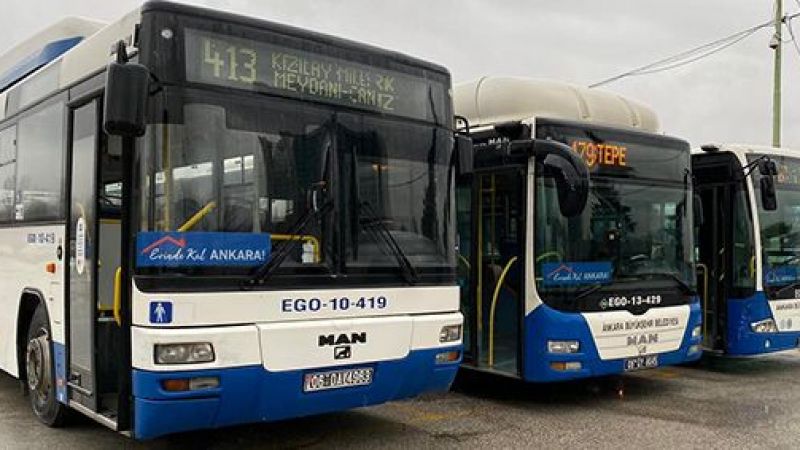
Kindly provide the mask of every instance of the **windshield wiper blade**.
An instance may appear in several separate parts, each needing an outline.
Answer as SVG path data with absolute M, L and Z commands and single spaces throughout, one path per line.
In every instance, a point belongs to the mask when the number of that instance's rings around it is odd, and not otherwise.
M 790 289 L 795 289 L 800 288 L 800 281 L 796 281 L 785 286 L 778 288 L 774 291 L 773 295 L 777 296 L 786 291 Z
M 380 237 L 385 243 L 398 263 L 405 281 L 412 286 L 417 284 L 419 276 L 416 270 L 396 240 L 392 235 L 391 232 L 377 215 L 368 201 L 362 201 L 359 205 L 359 225 L 366 230 L 370 232 L 375 237 Z M 367 221 L 362 223 L 362 211 L 367 213 Z
M 598 283 L 587 287 L 581 290 L 576 292 L 574 299 L 576 301 L 581 299 L 597 291 L 606 285 Z
M 684 292 L 690 295 L 697 295 L 697 291 L 693 288 L 685 281 L 674 273 L 666 272 L 651 272 L 646 273 L 641 273 L 633 274 L 635 279 L 646 279 L 642 277 L 650 277 L 652 278 L 657 277 L 668 278 L 676 282 L 681 288 Z
M 287 234 L 295 237 L 284 241 L 280 247 L 274 252 L 274 256 L 267 262 L 258 268 L 251 278 L 246 281 L 247 286 L 263 285 L 282 264 L 288 256 L 303 240 L 299 235 L 311 220 L 325 217 L 333 208 L 333 203 L 329 200 L 318 209 L 310 208 L 306 210 L 288 230 Z

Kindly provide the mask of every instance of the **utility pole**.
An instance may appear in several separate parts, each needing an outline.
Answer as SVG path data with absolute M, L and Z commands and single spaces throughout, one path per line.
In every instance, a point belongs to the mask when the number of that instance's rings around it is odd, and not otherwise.
M 775 0 L 775 33 L 770 46 L 774 51 L 774 75 L 773 98 L 773 122 L 772 143 L 773 147 L 780 147 L 781 139 L 781 81 L 782 47 L 783 6 L 783 0 Z

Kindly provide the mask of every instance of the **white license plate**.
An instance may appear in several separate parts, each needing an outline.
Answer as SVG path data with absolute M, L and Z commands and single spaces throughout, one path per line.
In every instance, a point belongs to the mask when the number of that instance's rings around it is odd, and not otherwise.
M 641 356 L 633 358 L 627 359 L 624 362 L 624 371 L 632 371 L 645 369 L 654 368 L 658 366 L 658 355 L 649 355 L 647 356 Z
M 359 368 L 355 369 L 336 370 L 323 372 L 309 373 L 305 375 L 304 384 L 304 392 L 310 392 L 341 388 L 368 385 L 372 383 L 374 370 L 373 368 Z

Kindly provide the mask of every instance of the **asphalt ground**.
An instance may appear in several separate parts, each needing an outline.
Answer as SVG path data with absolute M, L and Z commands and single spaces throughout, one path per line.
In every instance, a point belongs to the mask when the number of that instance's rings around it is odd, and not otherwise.
M 234 449 L 263 448 L 519 448 L 531 447 L 624 448 L 800 448 L 800 352 L 794 352 L 742 360 L 707 356 L 699 366 L 663 368 L 616 377 L 562 384 L 532 385 L 493 376 L 467 374 L 459 378 L 455 391 L 381 406 L 288 421 L 182 434 L 147 442 L 134 442 L 84 418 L 73 419 L 67 428 L 55 430 L 44 427 L 35 420 L 15 380 L 0 374 L 0 449 L 96 449 L 119 448 L 146 449 L 188 448 Z

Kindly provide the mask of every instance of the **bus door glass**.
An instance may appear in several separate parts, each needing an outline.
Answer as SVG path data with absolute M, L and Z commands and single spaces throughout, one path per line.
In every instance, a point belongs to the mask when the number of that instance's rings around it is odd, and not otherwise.
M 523 276 L 524 272 L 524 214 L 523 189 L 524 173 L 520 170 L 507 170 L 500 172 L 477 174 L 477 203 L 478 219 L 477 236 L 475 311 L 477 327 L 478 365 L 485 368 L 519 375 L 520 327 L 524 307 Z
M 98 103 L 94 100 L 71 111 L 70 117 L 72 133 L 71 148 L 71 202 L 69 229 L 69 285 L 67 295 L 69 310 L 69 383 L 72 399 L 93 410 L 97 409 L 94 342 L 95 336 L 94 320 L 97 314 L 96 289 L 96 267 L 97 229 L 96 192 Z
M 456 191 L 457 217 L 457 261 L 458 279 L 460 290 L 460 304 L 462 313 L 464 317 L 464 330 L 463 337 L 465 361 L 474 362 L 474 344 L 475 314 L 473 288 L 473 257 L 474 253 L 473 226 L 473 197 L 472 193 L 473 185 L 472 177 L 466 177 L 467 179 L 459 181 Z

